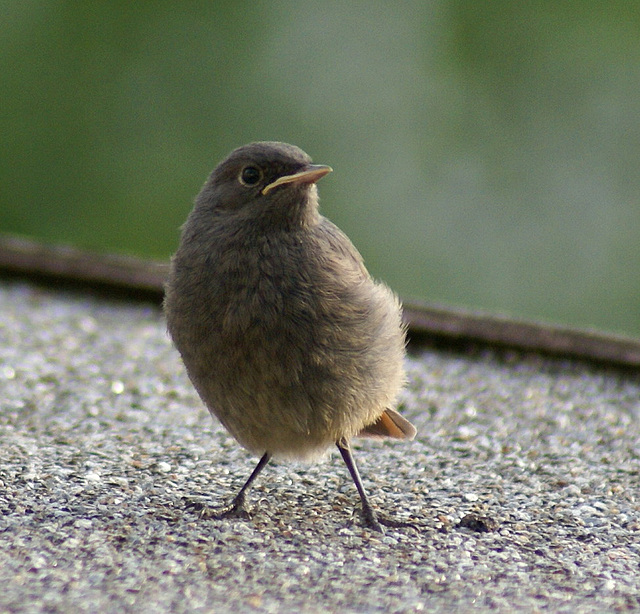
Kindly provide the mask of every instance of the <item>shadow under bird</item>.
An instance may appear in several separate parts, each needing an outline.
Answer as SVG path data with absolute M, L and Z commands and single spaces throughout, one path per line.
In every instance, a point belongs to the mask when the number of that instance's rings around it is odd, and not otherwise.
M 318 212 L 317 181 L 333 170 L 328 166 L 312 164 L 309 156 L 297 147 L 279 142 L 257 142 L 238 148 L 214 169 L 201 191 L 182 230 L 180 246 L 172 260 L 164 304 L 168 328 L 192 382 L 204 403 L 241 445 L 262 458 L 231 504 L 210 515 L 218 518 L 247 515 L 245 497 L 253 481 L 272 457 L 311 460 L 337 445 L 361 497 L 364 518 L 371 528 L 382 531 L 381 524 L 397 524 L 377 516 L 367 498 L 349 443 L 354 436 L 413 439 L 416 428 L 393 409 L 404 382 L 405 333 L 398 299 L 387 286 L 371 279 L 361 257 L 346 235 Z

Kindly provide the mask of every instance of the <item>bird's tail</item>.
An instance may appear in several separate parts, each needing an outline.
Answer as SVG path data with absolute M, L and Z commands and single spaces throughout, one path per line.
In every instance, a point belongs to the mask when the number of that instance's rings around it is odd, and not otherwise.
M 360 437 L 383 438 L 389 437 L 391 438 L 412 440 L 415 436 L 417 432 L 416 428 L 396 411 L 388 408 L 374 423 L 363 428 L 357 435 Z

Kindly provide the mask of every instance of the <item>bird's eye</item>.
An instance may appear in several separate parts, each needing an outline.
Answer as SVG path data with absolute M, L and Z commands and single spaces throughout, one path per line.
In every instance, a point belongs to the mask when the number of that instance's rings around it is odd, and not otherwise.
M 259 182 L 262 177 L 261 171 L 257 168 L 252 166 L 248 166 L 243 169 L 240 175 L 239 179 L 242 184 L 246 186 L 254 186 Z

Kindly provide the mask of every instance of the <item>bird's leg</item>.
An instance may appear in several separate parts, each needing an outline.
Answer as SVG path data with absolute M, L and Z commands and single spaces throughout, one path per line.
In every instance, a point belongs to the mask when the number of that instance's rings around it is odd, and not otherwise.
M 369 501 L 363 486 L 359 472 L 347 440 L 343 438 L 336 444 L 349 471 L 361 498 L 363 515 L 366 522 L 370 528 L 379 532 L 383 533 L 384 531 Z
M 384 534 L 384 530 L 382 525 L 395 528 L 409 528 L 418 529 L 420 526 L 414 523 L 396 520 L 377 515 L 374 511 L 369 501 L 363 486 L 356 463 L 351 451 L 348 441 L 343 438 L 336 444 L 352 477 L 361 498 L 363 515 L 366 522 L 370 528 Z
M 231 518 L 248 518 L 249 514 L 246 508 L 246 496 L 253 482 L 271 459 L 271 453 L 265 452 L 249 477 L 238 493 L 231 502 L 230 504 L 219 510 L 208 510 L 203 513 L 203 516 L 216 519 Z

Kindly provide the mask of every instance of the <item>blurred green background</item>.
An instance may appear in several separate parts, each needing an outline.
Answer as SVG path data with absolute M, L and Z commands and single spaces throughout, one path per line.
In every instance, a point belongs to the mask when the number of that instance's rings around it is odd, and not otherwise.
M 640 4 L 613 0 L 504 2 L 479 0 L 312 2 L 288 1 L 176 2 L 75 2 L 3 1 L 0 31 L 0 230 L 87 248 L 165 258 L 176 248 L 179 228 L 208 173 L 232 148 L 250 141 L 267 139 L 293 142 L 336 171 L 320 183 L 323 212 L 348 233 L 376 276 L 384 279 L 403 296 L 640 336 Z

